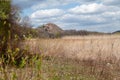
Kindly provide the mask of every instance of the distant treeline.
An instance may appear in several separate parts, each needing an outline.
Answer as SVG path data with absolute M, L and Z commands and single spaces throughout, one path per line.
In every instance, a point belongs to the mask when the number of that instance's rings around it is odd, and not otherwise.
M 62 32 L 54 33 L 50 33 L 44 30 L 39 30 L 39 28 L 33 29 L 34 28 L 25 27 L 21 27 L 20 31 L 21 30 L 20 32 L 19 30 L 19 33 L 21 37 L 25 37 L 38 38 L 59 38 L 65 36 L 71 36 L 78 35 L 82 36 L 93 35 L 108 35 L 112 33 L 105 33 L 99 32 L 95 32 L 84 30 L 77 30 L 79 31 L 75 30 L 63 30 Z
M 91 35 L 102 35 L 107 33 L 98 32 L 94 32 L 85 30 L 77 30 L 79 31 L 73 30 L 65 30 L 63 34 L 63 36 L 66 35 L 78 35 L 82 36 Z

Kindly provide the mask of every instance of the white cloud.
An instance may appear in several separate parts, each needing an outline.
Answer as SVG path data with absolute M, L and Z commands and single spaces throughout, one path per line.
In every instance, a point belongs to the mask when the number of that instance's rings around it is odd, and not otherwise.
M 100 16 L 105 18 L 109 20 L 107 21 L 120 21 L 120 11 L 115 11 L 117 12 L 105 12 L 101 14 L 102 15 Z
M 84 15 L 70 14 L 65 14 L 65 15 L 61 17 L 61 22 L 68 23 L 68 24 L 71 23 L 77 23 L 82 26 L 91 25 L 104 24 L 108 22 L 106 18 L 102 17 L 99 15 Z
M 89 13 L 93 13 L 102 12 L 105 8 L 106 7 L 102 4 L 93 3 L 91 4 L 85 4 L 78 6 L 75 7 L 69 10 L 71 12 L 77 14 L 82 14 Z
M 69 9 L 70 12 L 76 14 L 85 14 L 96 13 L 94 14 L 101 13 L 107 11 L 113 12 L 116 11 L 120 10 L 120 8 L 115 6 L 107 6 L 103 4 L 93 3 L 89 4 L 85 4 L 78 6 L 77 6 L 73 8 Z
M 87 3 L 91 3 L 95 1 L 98 1 L 96 0 L 43 0 L 45 1 L 41 0 L 43 1 L 39 3 L 38 1 L 38 4 L 35 4 L 30 8 L 34 10 L 46 8 L 49 6 L 51 8 L 61 6 L 63 6 L 74 3 L 81 4 Z
M 47 18 L 56 17 L 61 15 L 65 12 L 63 10 L 59 9 L 47 9 L 49 10 L 45 9 L 47 10 L 39 10 L 33 13 L 32 13 L 30 17 L 33 18 L 38 18 L 42 19 L 43 18 Z

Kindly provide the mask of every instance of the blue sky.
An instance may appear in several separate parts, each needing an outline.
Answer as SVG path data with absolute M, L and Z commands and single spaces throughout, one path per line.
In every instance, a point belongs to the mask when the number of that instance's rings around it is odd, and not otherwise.
M 113 32 L 117 30 L 120 30 L 120 0 L 13 0 L 13 4 L 16 5 L 17 5 L 21 8 L 22 12 L 22 16 L 29 16 L 29 17 L 31 20 L 32 24 L 36 27 L 40 25 L 42 25 L 51 22 L 56 24 L 63 29 L 68 29 L 85 30 L 93 31 L 106 32 Z

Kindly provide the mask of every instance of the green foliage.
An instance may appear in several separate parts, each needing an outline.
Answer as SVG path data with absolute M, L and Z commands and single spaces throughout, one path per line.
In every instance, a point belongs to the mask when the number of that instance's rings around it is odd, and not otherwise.
M 21 63 L 19 65 L 20 68 L 22 68 L 26 65 L 26 61 L 27 57 L 26 58 L 22 58 Z
M 0 19 L 4 19 L 2 20 L 7 19 L 9 18 L 10 9 L 11 1 L 9 0 L 0 0 Z
M 19 45 L 18 47 L 19 41 L 19 32 L 18 34 L 19 28 L 18 30 L 19 26 L 18 28 L 19 25 L 16 23 L 18 19 L 19 15 L 18 10 L 15 6 L 11 5 L 11 0 L 0 0 L 0 58 L 2 58 L 2 66 L 4 69 L 6 65 L 18 65 L 16 66 L 20 65 L 20 67 L 23 67 L 25 65 L 25 61 L 23 61 L 27 59 L 23 56 L 26 56 L 22 53 L 24 53 L 24 51 L 20 50 Z
M 12 77 L 12 79 L 10 80 L 17 80 L 17 76 L 16 73 L 13 72 Z
M 11 6 L 10 8 L 11 3 L 10 0 L 4 1 L 6 0 L 1 0 L 0 3 L 0 47 L 1 45 L 0 50 L 0 56 L 2 56 L 2 54 L 5 54 L 7 49 L 7 48 L 11 47 L 8 45 L 10 45 L 9 40 L 10 42 L 10 34 L 11 36 L 10 27 L 11 27 L 9 21 L 8 21 L 10 17 L 9 17 Z

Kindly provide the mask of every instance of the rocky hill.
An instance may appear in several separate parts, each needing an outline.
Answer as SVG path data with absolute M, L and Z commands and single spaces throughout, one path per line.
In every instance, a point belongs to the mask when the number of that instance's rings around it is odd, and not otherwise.
M 47 38 L 45 37 L 50 38 L 54 38 L 64 36 L 78 35 L 84 36 L 85 35 L 102 35 L 106 33 L 94 32 L 95 31 L 91 32 L 93 31 L 79 30 L 62 30 L 60 27 L 53 23 L 48 23 L 46 24 L 41 26 L 37 28 L 37 33 L 38 31 L 39 37 L 45 38 L 43 37 Z
M 41 26 L 37 28 L 38 32 L 40 33 L 41 37 L 56 37 L 65 32 L 63 31 L 65 30 L 63 30 L 58 26 L 55 24 L 51 23 L 47 23 L 47 24 Z
M 51 23 L 49 23 L 44 25 L 43 24 L 43 29 L 47 32 L 52 34 L 56 34 L 64 32 L 63 31 L 60 27 L 55 24 Z

